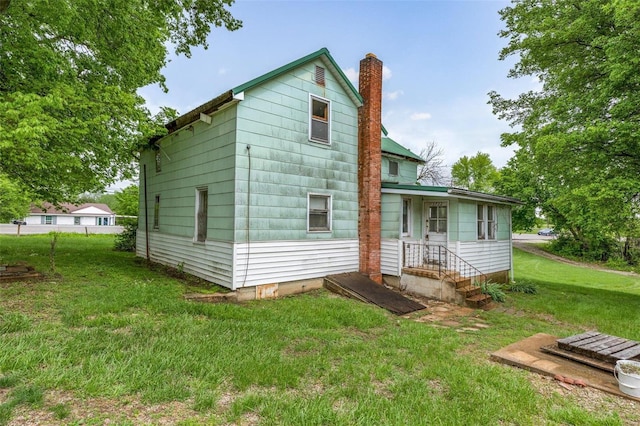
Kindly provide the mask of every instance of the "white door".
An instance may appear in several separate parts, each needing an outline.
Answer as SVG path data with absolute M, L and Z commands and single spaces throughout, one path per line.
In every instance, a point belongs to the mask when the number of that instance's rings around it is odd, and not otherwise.
M 426 201 L 424 204 L 424 213 L 425 235 L 424 237 L 427 244 L 432 245 L 438 245 L 447 246 L 448 216 L 448 205 L 447 201 L 439 202 Z

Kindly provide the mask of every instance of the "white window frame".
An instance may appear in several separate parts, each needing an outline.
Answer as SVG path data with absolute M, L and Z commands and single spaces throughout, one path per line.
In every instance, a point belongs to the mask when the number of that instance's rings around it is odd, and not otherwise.
M 310 141 L 321 144 L 327 145 L 331 145 L 332 124 L 331 126 L 332 110 L 331 101 L 316 95 L 309 94 L 309 112 L 308 133 L 308 137 Z M 326 121 L 327 125 L 327 141 L 312 136 L 312 131 L 313 120 L 324 122 L 323 120 L 314 119 L 313 110 L 313 101 L 316 100 L 327 104 L 327 114 L 328 116 Z
M 75 216 L 74 219 L 74 225 L 81 225 L 81 217 L 77 216 Z
M 497 206 L 488 204 L 477 204 L 476 219 L 477 226 L 476 228 L 478 240 L 487 241 L 495 241 L 497 232 Z
M 328 194 L 314 193 L 308 193 L 307 198 L 307 233 L 325 233 L 332 232 L 332 195 Z M 321 197 L 327 199 L 327 229 L 311 229 L 310 222 L 310 216 L 312 212 L 311 207 L 311 201 L 312 197 Z
M 203 243 L 207 241 L 208 235 L 208 187 L 200 187 L 196 188 L 195 197 L 195 212 L 194 241 L 196 242 Z M 205 213 L 204 223 L 200 223 L 199 217 L 201 212 L 201 195 L 206 192 L 207 204 L 204 208 L 205 208 Z M 200 227 L 204 225 L 204 239 L 200 239 Z
M 402 198 L 401 209 L 401 237 L 412 237 L 412 224 L 413 220 L 412 213 L 412 198 Z M 407 212 L 405 217 L 405 203 L 406 203 Z M 406 228 L 406 232 L 405 229 L 405 219 L 406 217 Z

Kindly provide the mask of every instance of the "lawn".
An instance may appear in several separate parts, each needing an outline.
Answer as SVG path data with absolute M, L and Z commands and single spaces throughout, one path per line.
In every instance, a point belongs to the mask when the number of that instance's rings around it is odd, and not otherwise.
M 529 373 L 489 361 L 490 352 L 540 331 L 565 337 L 592 328 L 640 340 L 640 287 L 638 278 L 584 271 L 516 251 L 516 278 L 536 283 L 538 295 L 509 294 L 502 308 L 487 312 L 479 311 L 468 321 L 483 320 L 490 327 L 472 332 L 397 317 L 375 307 L 332 295 L 324 290 L 300 296 L 239 304 L 203 304 L 185 301 L 181 295 L 191 290 L 184 282 L 152 269 L 131 254 L 112 251 L 113 236 L 61 235 L 58 239 L 54 272 L 50 271 L 50 236 L 0 236 L 0 263 L 26 262 L 47 275 L 41 282 L 0 283 L 0 424 L 19 424 L 29 421 L 42 424 L 182 424 L 384 425 L 554 424 L 621 425 L 640 420 L 640 416 L 629 419 L 614 411 L 587 410 L 572 398 L 537 391 Z

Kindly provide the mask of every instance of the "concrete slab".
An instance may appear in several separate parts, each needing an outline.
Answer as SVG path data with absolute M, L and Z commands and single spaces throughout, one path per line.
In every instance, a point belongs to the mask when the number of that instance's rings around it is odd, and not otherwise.
M 558 337 L 543 333 L 539 333 L 528 338 L 510 345 L 491 354 L 491 359 L 498 362 L 514 366 L 552 377 L 558 375 L 576 380 L 581 380 L 588 386 L 636 401 L 640 401 L 640 398 L 634 398 L 620 391 L 617 382 L 612 374 L 589 366 L 542 351 L 542 347 L 555 344 Z

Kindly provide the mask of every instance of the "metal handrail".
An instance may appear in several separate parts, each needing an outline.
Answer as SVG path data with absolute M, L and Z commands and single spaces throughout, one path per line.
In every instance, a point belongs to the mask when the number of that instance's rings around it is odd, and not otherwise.
M 473 286 L 478 286 L 488 281 L 488 277 L 478 269 L 444 246 L 425 244 L 418 242 L 404 242 L 403 257 L 403 267 L 408 268 L 421 268 L 433 270 L 437 270 L 439 275 L 446 277 L 454 281 L 460 277 L 470 279 Z

